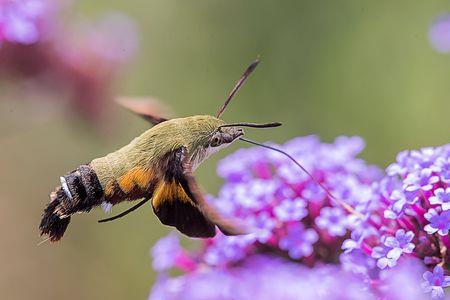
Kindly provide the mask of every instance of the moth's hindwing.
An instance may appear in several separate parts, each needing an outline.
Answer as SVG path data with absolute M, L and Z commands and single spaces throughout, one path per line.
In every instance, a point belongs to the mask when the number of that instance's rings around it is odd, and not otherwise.
M 202 214 L 189 191 L 184 175 L 182 160 L 182 148 L 166 154 L 161 164 L 165 175 L 156 188 L 152 201 L 153 210 L 163 224 L 176 227 L 181 232 L 191 237 L 211 237 L 215 236 L 215 225 L 212 223 Z

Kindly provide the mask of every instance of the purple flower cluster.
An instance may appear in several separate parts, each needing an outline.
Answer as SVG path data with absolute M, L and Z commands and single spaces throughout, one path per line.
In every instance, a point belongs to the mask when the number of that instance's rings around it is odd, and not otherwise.
M 375 184 L 373 188 L 378 197 L 372 199 L 377 209 L 372 211 L 362 224 L 352 230 L 351 238 L 345 241 L 342 248 L 346 251 L 345 256 L 354 255 L 360 257 L 361 253 L 365 253 L 366 264 L 371 264 L 374 259 L 378 270 L 395 267 L 405 257 L 413 257 L 418 258 L 431 269 L 435 268 L 433 273 L 427 271 L 424 275 L 425 281 L 423 285 L 426 292 L 430 292 L 434 299 L 443 298 L 443 288 L 449 286 L 450 276 L 444 276 L 444 269 L 449 270 L 450 262 L 450 240 L 449 236 L 450 224 L 450 212 L 449 208 L 450 194 L 450 178 L 449 174 L 450 162 L 450 144 L 441 147 L 431 148 L 424 148 L 420 150 L 404 151 L 398 154 L 397 161 L 386 168 L 387 176 Z M 366 271 L 364 275 L 373 280 L 377 277 Z
M 268 255 L 256 255 L 248 258 L 243 264 L 229 268 L 217 268 L 205 267 L 191 272 L 184 276 L 171 278 L 164 274 L 160 274 L 148 300 L 176 300 L 180 299 L 203 300 L 226 300 L 230 299 L 245 300 L 255 299 L 266 300 L 280 299 L 287 300 L 315 299 L 320 300 L 374 300 L 374 295 L 366 292 L 364 283 L 350 273 L 341 271 L 337 266 L 321 266 L 313 269 L 279 258 Z
M 202 241 L 203 246 L 193 254 L 179 248 L 175 252 L 172 244 L 166 251 L 154 250 L 155 270 L 160 271 L 160 279 L 156 284 L 150 299 L 180 299 L 180 295 L 191 295 L 188 299 L 251 299 L 238 293 L 242 289 L 253 294 L 261 292 L 271 299 L 323 299 L 314 291 L 328 291 L 314 280 L 305 279 L 305 267 L 315 266 L 310 272 L 312 278 L 321 273 L 323 278 L 317 281 L 345 286 L 356 283 L 355 294 L 327 295 L 326 299 L 387 299 L 436 299 L 444 297 L 444 288 L 450 285 L 450 277 L 445 275 L 449 268 L 449 222 L 450 145 L 400 153 L 396 162 L 390 165 L 384 178 L 378 169 L 368 165 L 355 157 L 364 147 L 360 138 L 339 137 L 333 144 L 322 143 L 314 136 L 292 139 L 279 147 L 294 156 L 317 180 L 331 192 L 332 197 L 284 157 L 275 152 L 259 148 L 240 150 L 223 160 L 217 171 L 226 181 L 214 202 L 222 211 L 244 221 L 254 229 L 250 235 L 229 237 L 219 234 L 215 238 Z M 335 277 L 326 277 L 321 271 L 331 267 L 322 264 L 339 263 L 340 267 L 334 271 L 348 282 L 344 283 Z M 185 275 L 173 278 L 164 275 L 169 268 L 176 268 L 186 271 Z M 223 284 L 224 294 L 212 297 L 207 287 L 217 291 L 216 284 Z M 270 286 L 276 286 L 272 294 L 262 288 L 266 281 L 266 275 L 273 279 Z M 269 276 L 261 266 L 254 262 L 263 261 L 271 271 Z M 273 280 L 283 279 L 279 287 Z M 163 292 L 170 296 L 157 298 Z M 163 252 L 171 254 L 159 258 Z M 174 240 L 173 236 L 164 239 Z M 399 290 L 398 285 L 406 286 Z M 251 274 L 252 279 L 245 276 Z
M 250 236 L 230 238 L 237 241 L 229 244 L 230 237 L 219 235 L 206 243 L 203 255 L 205 262 L 212 265 L 235 263 L 247 255 L 270 249 L 283 252 L 292 259 L 303 260 L 311 265 L 323 256 L 313 249 L 323 248 L 330 252 L 339 247 L 351 227 L 351 216 L 345 208 L 331 198 L 306 174 L 285 157 L 275 152 L 262 148 L 241 149 L 219 163 L 218 172 L 226 181 L 214 203 L 221 209 L 253 226 L 256 230 Z M 362 213 L 367 213 L 372 209 L 364 203 L 372 198 L 370 186 L 380 175 L 379 170 L 354 157 L 362 150 L 364 145 L 362 139 L 355 137 L 340 137 L 332 144 L 321 143 L 315 136 L 292 139 L 284 145 L 276 146 L 289 153 L 312 173 L 314 177 L 340 199 Z

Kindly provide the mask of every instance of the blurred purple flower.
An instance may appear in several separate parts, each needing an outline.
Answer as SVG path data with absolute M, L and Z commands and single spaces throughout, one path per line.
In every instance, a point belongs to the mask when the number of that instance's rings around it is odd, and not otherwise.
M 314 229 L 305 229 L 301 223 L 295 223 L 288 225 L 286 236 L 282 237 L 279 242 L 279 247 L 284 250 L 288 251 L 289 256 L 294 259 L 299 259 L 311 255 L 313 252 L 313 244 L 317 242 L 319 238 L 318 235 Z
M 437 51 L 442 53 L 446 53 L 450 52 L 450 15 L 446 14 L 439 17 L 431 26 L 429 30 L 429 37 L 432 47 Z
M 173 232 L 165 237 L 161 239 L 156 243 L 152 249 L 151 253 L 153 258 L 153 269 L 159 272 L 168 270 L 174 267 L 176 258 L 182 250 L 179 240 L 178 236 Z
M 170 278 L 160 278 L 156 283 L 148 300 L 179 300 L 183 299 L 198 300 L 249 300 L 253 299 L 264 300 L 282 299 L 287 300 L 307 300 L 311 299 L 322 300 L 364 300 L 375 299 L 372 293 L 365 291 L 364 283 L 349 273 L 341 271 L 337 266 L 321 266 L 311 269 L 289 261 L 267 255 L 251 256 L 241 265 L 225 269 L 204 269 L 193 272 L 180 277 Z
M 276 225 L 276 220 L 267 213 L 264 212 L 254 217 L 249 217 L 249 224 L 253 226 L 255 229 L 254 235 L 258 241 L 264 243 L 268 241 L 272 235 L 273 234 L 272 232 Z
M 135 54 L 138 44 L 138 36 L 136 27 L 131 19 L 120 13 L 108 13 L 98 24 L 90 24 L 68 19 L 66 14 L 60 14 L 67 1 L 41 0 L 0 0 L 0 75 L 15 79 L 11 83 L 19 82 L 18 88 L 22 88 L 21 80 L 32 83 L 38 93 L 44 93 L 48 91 L 57 95 L 61 102 L 68 102 L 82 116 L 87 117 L 94 121 L 99 121 L 106 111 L 108 106 L 105 102 L 112 99 L 113 84 L 123 65 Z M 103 122 L 97 122 L 100 126 Z
M 347 229 L 347 216 L 341 208 L 333 207 L 335 208 L 327 207 L 321 208 L 320 215 L 316 218 L 315 222 L 318 227 L 325 230 L 332 236 L 345 236 Z
M 341 247 L 344 252 L 347 253 L 352 252 L 352 251 L 361 247 L 361 244 L 364 238 L 363 232 L 357 231 L 353 231 L 351 234 L 351 238 L 349 239 L 344 240 Z
M 391 300 L 424 300 L 429 298 L 423 291 L 421 287 L 422 277 L 424 270 L 424 266 L 420 262 L 420 260 L 412 258 L 408 258 L 400 263 L 393 269 L 381 271 L 380 277 L 382 278 L 382 285 L 380 288 L 386 299 Z
M 362 251 L 357 249 L 353 251 L 344 253 L 340 255 L 340 261 L 342 269 L 346 271 L 351 272 L 359 276 L 365 280 L 370 280 L 377 277 L 379 270 L 376 266 L 376 260 L 368 256 Z
M 25 45 L 36 43 L 41 36 L 40 27 L 43 20 L 46 16 L 49 9 L 50 1 L 46 0 L 20 0 L 16 1 L 12 0 L 4 0 L 0 2 L 0 48 L 1 46 L 2 40 L 13 43 L 17 43 Z
M 305 186 L 303 190 L 301 195 L 305 200 L 310 201 L 320 202 L 324 200 L 326 197 L 326 193 L 319 185 L 314 182 L 312 182 Z
M 292 200 L 288 199 L 284 199 L 281 203 L 274 208 L 274 213 L 278 220 L 285 222 L 290 221 L 299 221 L 303 219 L 308 213 L 305 202 L 301 198 L 297 198 Z
M 439 299 L 444 298 L 444 292 L 443 288 L 450 286 L 450 276 L 445 276 L 443 268 L 440 266 L 436 266 L 432 272 L 428 271 L 423 274 L 423 278 L 425 281 L 421 284 L 425 292 L 430 293 L 433 299 Z
M 210 243 L 202 255 L 202 259 L 208 264 L 214 266 L 225 265 L 231 261 L 238 261 L 246 257 L 248 250 L 256 240 L 256 236 L 251 234 L 240 237 L 238 236 L 231 236 L 226 238 L 220 235 L 215 238 L 213 243 Z

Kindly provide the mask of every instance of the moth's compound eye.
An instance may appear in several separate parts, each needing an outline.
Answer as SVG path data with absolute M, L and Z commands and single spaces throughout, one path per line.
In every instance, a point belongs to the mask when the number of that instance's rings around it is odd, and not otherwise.
M 221 144 L 221 140 L 219 136 L 214 136 L 211 141 L 210 146 L 212 147 L 216 147 L 220 145 Z

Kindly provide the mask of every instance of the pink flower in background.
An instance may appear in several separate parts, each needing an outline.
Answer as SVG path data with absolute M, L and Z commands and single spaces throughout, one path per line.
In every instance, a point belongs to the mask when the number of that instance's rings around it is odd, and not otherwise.
M 45 20 L 50 17 L 50 14 L 53 13 L 51 1 L 45 0 L 0 0 L 0 46 L 3 41 L 27 45 L 35 43 L 39 41 L 43 34 Z
M 112 99 L 112 88 L 122 68 L 136 53 L 138 45 L 138 35 L 136 27 L 132 19 L 118 12 L 112 12 L 107 14 L 99 21 L 95 23 L 70 20 L 63 20 L 59 13 L 63 10 L 64 2 L 60 2 L 48 0 L 32 0 L 8 1 L 0 0 L 0 75 L 8 78 L 11 85 L 16 84 L 19 89 L 22 82 L 36 81 L 35 86 L 52 92 L 56 95 L 54 99 L 68 100 L 76 112 L 93 120 L 101 117 L 106 109 L 108 100 Z

